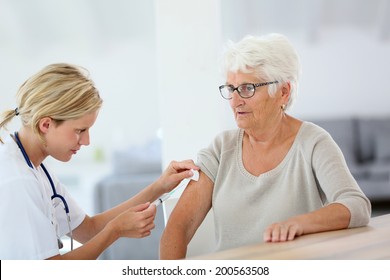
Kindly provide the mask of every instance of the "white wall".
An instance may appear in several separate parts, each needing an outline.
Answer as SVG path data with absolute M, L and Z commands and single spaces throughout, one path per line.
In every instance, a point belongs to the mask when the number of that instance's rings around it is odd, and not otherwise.
M 178 160 L 192 158 L 196 162 L 196 152 L 205 147 L 214 136 L 217 131 L 224 127 L 222 115 L 222 104 L 215 90 L 218 84 L 218 55 L 221 42 L 221 35 L 219 11 L 220 11 L 219 1 L 200 0 L 188 2 L 180 0 L 162 0 L 156 2 L 157 63 L 158 67 L 158 87 L 161 125 L 163 134 L 163 165 L 166 166 L 173 159 Z M 209 213 L 204 222 L 197 232 L 189 245 L 189 250 L 187 256 L 197 255 L 207 253 L 214 247 L 213 232 L 212 213 Z M 164 203 L 164 216 L 169 218 L 170 212 L 176 203 L 175 197 Z
M 388 67 L 390 63 L 390 41 L 384 42 L 363 33 L 356 29 L 333 29 L 323 33 L 323 38 L 318 42 L 310 44 L 294 40 L 301 57 L 303 68 L 300 91 L 296 105 L 291 112 L 304 118 L 313 117 L 360 116 L 390 115 L 389 101 L 390 97 L 390 89 L 385 85 L 388 78 Z
M 28 1 L 0 0 L 0 111 L 15 108 L 15 95 L 18 88 L 27 78 L 47 64 L 58 62 L 67 62 L 82 65 L 88 69 L 104 101 L 103 108 L 97 121 L 91 132 L 91 146 L 81 150 L 74 161 L 92 160 L 97 150 L 102 151 L 108 160 L 114 149 L 143 144 L 155 136 L 160 125 L 157 90 L 156 67 L 154 4 L 154 0 L 136 1 L 138 0 L 88 1 L 73 0 L 61 1 L 44 0 Z M 20 125 L 17 117 L 9 127 L 12 132 Z
M 158 71 L 158 86 L 160 118 L 163 135 L 163 155 L 164 165 L 168 164 L 170 160 L 175 159 L 193 158 L 198 150 L 207 145 L 209 141 L 221 127 L 221 105 L 218 94 L 215 90 L 218 84 L 218 55 L 220 44 L 220 34 L 219 1 L 202 0 L 189 2 L 178 0 L 162 0 L 156 2 L 157 63 Z

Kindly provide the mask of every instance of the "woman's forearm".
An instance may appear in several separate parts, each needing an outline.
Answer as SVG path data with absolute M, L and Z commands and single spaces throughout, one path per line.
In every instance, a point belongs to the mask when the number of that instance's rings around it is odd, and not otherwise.
M 185 238 L 185 234 L 176 229 L 171 229 L 173 230 L 167 229 L 163 234 L 161 238 L 160 245 L 160 259 L 167 260 L 182 259 L 186 257 L 187 249 L 187 241 Z

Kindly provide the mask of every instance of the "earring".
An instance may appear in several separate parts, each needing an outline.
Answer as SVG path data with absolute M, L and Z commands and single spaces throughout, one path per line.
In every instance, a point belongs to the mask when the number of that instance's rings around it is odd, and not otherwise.
M 284 112 L 286 110 L 286 106 L 287 105 L 283 104 L 282 103 L 281 108 Z

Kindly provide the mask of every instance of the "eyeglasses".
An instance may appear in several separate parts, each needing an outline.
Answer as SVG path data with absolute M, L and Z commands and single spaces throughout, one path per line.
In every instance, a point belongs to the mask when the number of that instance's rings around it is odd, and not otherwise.
M 232 99 L 232 97 L 233 93 L 236 89 L 240 97 L 244 98 L 248 98 L 252 97 L 255 93 L 256 87 L 259 87 L 272 84 L 278 83 L 278 81 L 271 81 L 273 82 L 255 83 L 257 84 L 249 83 L 244 84 L 237 86 L 239 87 L 235 87 L 231 85 L 223 85 L 219 86 L 219 90 L 223 98 L 228 100 Z

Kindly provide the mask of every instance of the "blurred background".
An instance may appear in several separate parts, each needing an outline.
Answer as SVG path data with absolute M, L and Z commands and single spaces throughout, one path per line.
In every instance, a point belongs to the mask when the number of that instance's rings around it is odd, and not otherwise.
M 115 155 L 130 152 L 140 159 L 153 158 L 164 167 L 172 160 L 195 159 L 198 150 L 208 145 L 215 135 L 224 129 L 236 127 L 228 103 L 219 96 L 218 87 L 223 81 L 219 72 L 219 59 L 227 40 L 237 41 L 247 34 L 260 35 L 272 32 L 282 33 L 288 36 L 300 55 L 303 69 L 297 102 L 290 113 L 301 119 L 333 118 L 343 116 L 381 116 L 389 114 L 390 94 L 388 85 L 390 58 L 390 0 L 258 0 L 81 0 L 0 0 L 0 111 L 16 108 L 15 94 L 20 86 L 27 78 L 47 64 L 58 62 L 67 62 L 81 65 L 88 69 L 105 102 L 95 126 L 91 129 L 91 145 L 82 149 L 69 163 L 50 161 L 51 166 L 69 187 L 86 210 L 93 215 L 95 211 L 92 198 L 93 189 L 97 182 L 121 167 Z M 13 132 L 20 124 L 16 117 L 8 129 Z

